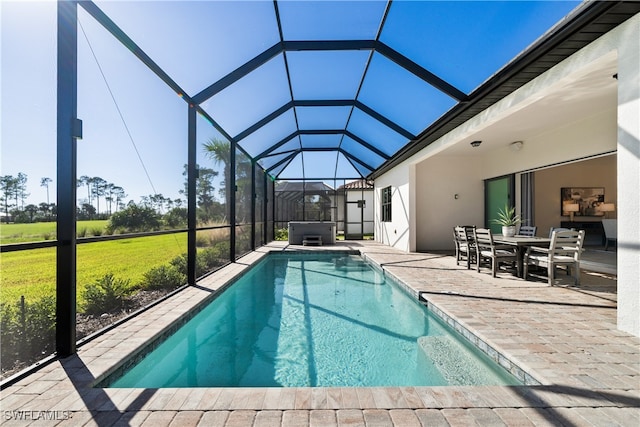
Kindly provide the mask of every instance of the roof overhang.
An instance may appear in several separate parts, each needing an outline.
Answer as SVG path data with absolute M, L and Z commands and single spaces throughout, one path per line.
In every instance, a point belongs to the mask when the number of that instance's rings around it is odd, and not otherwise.
M 631 1 L 603 2 L 593 2 L 589 1 L 582 4 L 561 22 L 552 28 L 524 51 L 469 95 L 468 100 L 455 106 L 421 133 L 416 139 L 407 145 L 370 175 L 367 179 L 374 179 L 382 175 L 469 120 L 558 64 L 589 44 L 640 12 L 640 2 Z

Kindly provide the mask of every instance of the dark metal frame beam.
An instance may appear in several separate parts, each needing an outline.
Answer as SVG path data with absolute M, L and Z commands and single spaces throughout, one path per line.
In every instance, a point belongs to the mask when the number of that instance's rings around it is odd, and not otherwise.
M 453 98 L 461 102 L 465 102 L 468 98 L 467 94 L 461 91 L 442 79 L 406 57 L 382 42 L 378 41 L 375 50 L 395 63 L 423 80 Z
M 268 241 L 268 208 L 270 197 L 268 194 L 268 176 L 267 172 L 263 170 L 263 180 L 262 178 L 264 200 L 263 201 L 263 228 L 262 238 L 265 245 Z
M 180 86 L 167 74 L 121 29 L 92 1 L 79 1 L 78 4 L 118 40 L 125 46 L 149 68 L 153 72 L 176 93 L 188 102 L 192 102 L 190 98 Z
M 343 133 L 347 136 L 380 156 L 386 160 L 390 159 L 390 156 L 375 147 L 356 135 L 351 132 L 347 130 Z
M 229 203 L 229 223 L 231 228 L 230 231 L 230 261 L 235 263 L 236 257 L 236 194 L 237 190 L 236 179 L 236 145 L 234 141 L 230 141 L 229 147 L 230 147 L 229 175 L 230 185 L 228 186 L 230 193 L 227 197 L 227 203 Z
M 238 142 L 267 124 L 292 108 L 293 108 L 293 103 L 294 102 L 290 101 L 254 124 L 237 135 L 234 139 Z
M 321 135 L 342 134 L 347 136 L 384 159 L 387 160 L 391 157 L 380 150 L 362 139 L 348 130 L 338 129 L 326 130 L 328 129 L 321 129 L 317 130 L 298 130 L 292 133 L 255 157 L 256 162 L 262 158 L 267 156 L 272 152 L 292 139 L 297 136 L 304 135 Z M 301 147 L 302 151 L 306 150 Z M 334 149 L 337 150 L 338 146 Z
M 355 100 L 354 106 L 372 117 L 376 120 L 382 123 L 393 130 L 409 140 L 412 140 L 416 138 L 416 135 L 415 135 L 381 114 L 357 100 Z
M 296 107 L 325 107 L 342 106 L 355 107 L 361 110 L 373 118 L 409 140 L 416 138 L 416 136 L 399 125 L 358 100 L 294 100 L 285 104 L 243 131 L 234 138 L 238 142 L 267 124 L 271 121 L 283 114 L 290 109 Z M 217 125 L 212 119 L 212 124 Z
M 351 155 L 347 155 L 346 153 L 343 153 L 347 159 L 358 173 L 360 174 L 362 179 L 366 179 L 366 178 L 369 174 L 375 170 L 376 169 L 373 169 L 365 163 L 363 162 Z M 353 163 L 357 163 L 364 167 L 370 171 L 367 175 L 363 175 L 359 168 Z
M 254 158 L 257 161 L 264 157 L 268 156 L 269 154 L 281 146 L 285 144 L 295 137 L 299 136 L 299 131 L 294 131 L 289 135 L 282 139 L 278 142 L 277 143 L 272 145 Z
M 354 156 L 345 150 L 341 148 L 338 151 L 344 155 L 348 159 L 350 159 L 355 161 L 365 167 L 371 171 L 374 171 L 376 168 L 368 164 Z
M 364 50 L 372 50 L 376 48 L 376 40 L 305 40 L 303 41 L 283 41 L 282 46 L 284 51 L 323 51 Z
M 288 156 L 282 159 L 275 164 L 268 168 L 266 171 L 268 173 L 282 164 L 288 161 L 294 160 L 293 159 L 298 153 L 299 155 L 300 150 L 296 150 Z
M 198 104 L 202 103 L 213 96 L 218 93 L 267 62 L 283 52 L 281 44 L 277 43 L 252 59 L 247 62 L 197 94 L 193 97 L 193 101 Z
M 256 167 L 257 163 L 255 161 L 251 161 L 251 195 L 252 193 L 250 211 L 251 219 L 251 250 L 255 252 L 256 246 L 255 240 L 256 224 L 256 176 Z
M 188 141 L 187 164 L 187 267 L 187 283 L 190 285 L 196 285 L 196 257 L 197 253 L 196 240 L 197 218 L 196 187 L 198 172 L 196 167 L 197 161 L 197 129 L 196 118 L 197 110 L 193 103 L 188 105 Z
M 59 357 L 66 357 L 76 352 L 76 225 L 77 138 L 79 133 L 73 131 L 77 121 L 77 80 L 78 76 L 77 61 L 78 56 L 77 41 L 77 1 L 65 0 L 57 2 L 57 208 L 56 291 L 56 352 Z

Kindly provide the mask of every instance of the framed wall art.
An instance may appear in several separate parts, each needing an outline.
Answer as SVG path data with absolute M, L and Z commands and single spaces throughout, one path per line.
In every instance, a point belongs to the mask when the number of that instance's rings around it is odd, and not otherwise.
M 561 216 L 569 216 L 573 211 L 573 215 L 586 217 L 591 216 L 603 217 L 603 212 L 596 209 L 604 200 L 604 187 L 563 187 L 561 190 Z

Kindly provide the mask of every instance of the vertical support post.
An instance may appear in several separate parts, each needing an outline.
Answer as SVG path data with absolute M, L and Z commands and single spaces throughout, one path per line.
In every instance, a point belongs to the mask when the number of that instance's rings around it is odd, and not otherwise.
M 273 227 L 272 234 L 272 235 L 275 240 L 276 230 L 276 215 L 277 201 L 275 196 L 276 192 L 275 190 L 276 186 L 276 182 L 277 181 L 273 180 L 272 190 L 272 194 L 271 197 L 273 202 L 272 203 L 272 229 Z
M 302 221 L 307 221 L 306 212 L 306 182 L 303 178 L 302 183 Z
M 56 278 L 56 351 L 59 357 L 66 357 L 76 352 L 76 190 L 77 156 L 76 126 L 77 118 L 77 1 L 62 0 L 57 3 L 57 241 Z
M 236 257 L 236 195 L 237 191 L 236 176 L 236 142 L 231 140 L 229 145 L 230 149 L 229 157 L 230 161 L 229 168 L 229 175 L 228 179 L 230 183 L 229 187 L 230 191 L 230 195 L 228 197 L 228 203 L 230 203 L 229 210 L 230 216 L 229 220 L 230 224 L 230 261 L 235 263 Z
M 268 206 L 270 198 L 270 195 L 268 195 L 268 174 L 263 170 L 263 193 L 264 197 L 263 204 L 263 240 L 264 244 L 268 244 Z
M 255 251 L 256 245 L 255 241 L 256 223 L 256 188 L 256 164 L 253 159 L 251 162 L 251 247 L 252 251 Z
M 196 106 L 189 102 L 188 113 L 188 136 L 187 199 L 188 219 L 187 226 L 188 230 L 187 241 L 187 283 L 194 286 L 196 282 L 196 259 L 197 255 L 196 238 L 197 219 L 196 214 L 197 209 L 196 198 L 196 185 L 198 177 L 197 160 L 197 151 L 196 142 L 197 132 L 196 127 L 197 123 Z

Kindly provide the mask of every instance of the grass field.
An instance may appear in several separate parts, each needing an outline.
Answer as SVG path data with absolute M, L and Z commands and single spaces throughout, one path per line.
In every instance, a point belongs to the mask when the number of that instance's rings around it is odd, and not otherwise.
M 115 277 L 130 280 L 132 287 L 136 285 L 147 271 L 154 267 L 168 263 L 171 259 L 186 252 L 186 233 L 82 244 L 77 246 L 77 268 L 78 300 L 82 300 L 82 292 L 85 286 L 108 273 L 112 273 Z M 19 300 L 22 294 L 29 301 L 47 295 L 55 295 L 56 269 L 56 248 L 46 248 L 24 251 L 3 253 L 0 257 L 1 275 L 0 302 L 13 302 Z M 97 222 L 91 222 L 91 227 L 95 227 Z
M 47 240 L 55 240 L 56 236 L 56 222 L 39 222 L 41 223 L 19 224 L 0 224 L 0 242 L 3 244 L 33 242 Z M 78 221 L 76 226 L 78 233 L 85 231 L 87 236 L 94 235 L 96 231 L 103 233 L 109 220 L 96 220 L 94 221 Z

